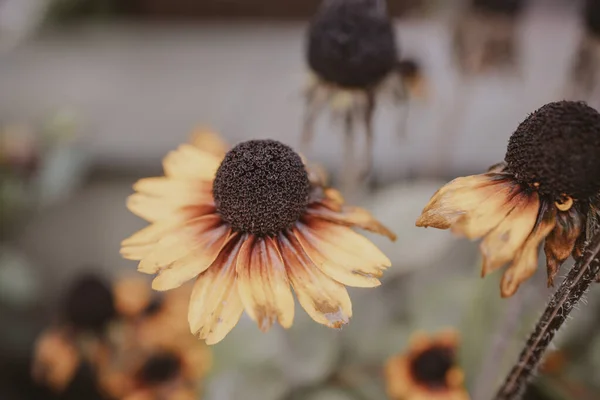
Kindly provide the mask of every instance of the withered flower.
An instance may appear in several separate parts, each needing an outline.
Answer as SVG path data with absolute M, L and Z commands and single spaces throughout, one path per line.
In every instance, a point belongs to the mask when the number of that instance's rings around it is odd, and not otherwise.
M 571 255 L 578 257 L 581 253 L 587 230 L 585 226 L 598 218 L 600 178 L 600 113 L 581 102 L 560 101 L 545 105 L 527 117 L 510 138 L 504 162 L 492 167 L 487 173 L 455 179 L 436 192 L 416 222 L 417 226 L 447 229 L 471 239 L 483 238 L 480 247 L 483 257 L 482 275 L 486 275 L 509 263 L 501 282 L 501 294 L 505 297 L 513 296 L 521 283 L 533 275 L 537 269 L 539 245 L 544 241 L 549 285 L 553 285 L 554 278 L 563 262 Z
M 596 100 L 591 98 L 598 90 L 600 86 L 598 71 L 600 68 L 600 1 L 596 0 L 586 0 L 583 10 L 583 19 L 584 29 L 575 58 L 570 73 L 570 85 L 568 92 L 570 97 L 579 99 Z
M 393 357 L 388 360 L 385 367 L 385 376 L 387 391 L 390 400 L 468 400 L 469 396 L 463 386 L 464 374 L 457 364 L 456 355 L 459 339 L 457 333 L 449 330 L 431 337 L 423 333 L 413 334 L 409 347 L 405 353 Z
M 390 92 L 397 104 L 405 104 L 410 96 L 423 96 L 425 92 L 424 78 L 420 68 L 414 61 L 399 61 L 399 53 L 392 21 L 388 14 L 386 0 L 324 0 L 309 26 L 307 41 L 307 62 L 313 75 L 306 91 L 306 109 L 302 141 L 304 146 L 308 146 L 314 134 L 314 125 L 319 116 L 325 109 L 330 108 L 334 115 L 339 116 L 344 120 L 347 152 L 352 143 L 354 126 L 358 120 L 364 126 L 366 137 L 365 151 L 367 159 L 366 164 L 368 169 L 372 162 L 373 132 L 372 124 L 376 105 L 376 98 L 379 93 Z M 347 154 L 346 158 L 351 158 L 352 154 Z
M 336 329 L 347 323 L 352 314 L 350 299 L 345 286 L 372 287 L 380 284 L 378 278 L 391 263 L 371 242 L 350 228 L 356 226 L 395 238 L 393 234 L 377 221 L 364 209 L 346 206 L 339 192 L 327 187 L 313 174 L 308 171 L 301 158 L 288 146 L 274 140 L 251 140 L 237 145 L 224 155 L 203 150 L 202 141 L 183 145 L 166 156 L 163 164 L 166 176 L 139 180 L 134 187 L 137 193 L 128 198 L 128 207 L 135 214 L 149 221 L 151 225 L 122 242 L 121 254 L 126 258 L 140 261 L 138 271 L 156 275 L 151 286 L 156 290 L 163 291 L 176 288 L 196 277 L 189 304 L 188 320 L 192 333 L 209 344 L 218 343 L 236 325 L 244 309 L 263 331 L 267 331 L 275 321 L 287 328 L 292 325 L 294 310 L 293 288 L 300 303 L 315 321 Z
M 524 0 L 470 0 L 469 6 L 457 21 L 454 33 L 454 54 L 462 73 L 467 74 L 478 74 L 487 72 L 491 70 L 511 69 L 515 67 L 518 57 L 516 37 L 518 18 L 523 8 Z

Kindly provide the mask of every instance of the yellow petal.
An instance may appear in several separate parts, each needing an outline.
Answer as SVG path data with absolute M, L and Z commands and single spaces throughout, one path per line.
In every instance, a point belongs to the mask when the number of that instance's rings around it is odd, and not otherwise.
M 217 157 L 190 144 L 183 144 L 177 149 L 167 154 L 163 161 L 163 166 L 166 176 L 181 179 L 198 179 L 206 181 L 212 181 L 221 162 L 221 158 Z
M 358 287 L 374 287 L 380 285 L 378 278 L 382 276 L 384 270 L 391 265 L 390 260 L 370 241 L 347 227 L 312 217 L 307 216 L 304 221 L 297 223 L 293 231 L 304 250 L 319 269 L 324 273 L 339 282 L 349 286 Z
M 224 141 L 221 138 L 218 134 L 211 130 L 206 128 L 198 128 L 192 133 L 190 143 L 191 145 L 212 155 L 220 159 L 223 159 L 229 148 L 228 144 Z
M 423 227 L 432 227 L 442 229 L 448 229 L 462 216 L 466 213 L 473 210 L 483 201 L 494 194 L 494 189 L 489 190 L 489 186 L 494 186 L 502 183 L 503 181 L 498 174 L 483 174 L 464 177 L 459 177 L 450 182 L 437 191 L 423 210 L 419 218 L 417 219 L 416 226 Z
M 390 358 L 386 363 L 384 370 L 387 393 L 390 399 L 394 400 L 399 399 L 405 399 L 407 395 L 411 392 L 411 388 L 414 380 L 411 375 L 409 370 L 408 359 L 405 355 L 401 355 Z
M 278 321 L 281 326 L 288 328 L 292 325 L 294 316 L 294 301 L 291 291 L 283 260 L 274 239 L 269 237 L 261 238 L 250 236 L 243 245 L 238 256 L 236 268 L 238 280 L 238 290 L 247 313 L 258 325 L 260 330 L 264 332 L 268 331 L 274 322 Z
M 553 286 L 554 279 L 562 263 L 570 256 L 574 249 L 577 240 L 581 234 L 584 224 L 583 217 L 576 207 L 572 207 L 568 212 L 557 212 L 556 221 L 556 226 L 546 239 L 544 249 L 547 261 L 548 281 L 548 286 Z
M 501 182 L 495 185 L 490 185 L 478 190 L 483 191 L 488 193 L 486 198 L 475 208 L 467 212 L 462 216 L 452 225 L 451 229 L 453 233 L 465 236 L 470 239 L 475 239 L 483 237 L 493 229 L 511 212 L 515 205 L 514 197 L 521 189 L 516 183 L 510 182 Z
M 152 274 L 157 272 L 178 259 L 183 257 L 195 250 L 199 244 L 199 240 L 206 241 L 206 237 L 202 238 L 204 234 L 220 227 L 225 233 L 227 226 L 217 214 L 210 214 L 187 221 L 181 225 L 171 230 L 157 241 L 152 252 L 141 261 L 138 267 L 138 271 Z M 214 235 L 210 235 L 209 239 L 214 237 Z
M 515 206 L 511 212 L 504 218 L 500 224 L 489 233 L 482 242 L 480 246 L 483 257 L 482 275 L 484 276 L 493 271 L 499 268 L 514 258 L 535 226 L 540 204 L 538 195 L 535 192 L 530 195 L 522 193 L 515 197 Z
M 128 197 L 126 205 L 131 212 L 137 216 L 146 220 L 146 221 L 153 222 L 168 219 L 174 215 L 177 209 L 177 204 L 170 204 L 159 198 L 149 196 L 144 194 L 137 193 Z
M 308 314 L 318 323 L 337 329 L 348 323 L 352 315 L 352 307 L 350 298 L 344 285 L 337 282 L 327 276 L 320 271 L 305 252 L 293 233 L 279 235 L 279 247 L 285 261 L 285 265 L 289 279 L 301 305 Z
M 529 236 L 517 255 L 510 267 L 505 271 L 501 283 L 501 293 L 503 297 L 509 297 L 514 294 L 522 282 L 530 278 L 536 271 L 538 264 L 538 259 L 539 247 L 542 240 L 551 232 L 555 225 L 556 221 L 556 212 L 553 206 L 552 209 L 546 213 L 543 219 Z
M 341 208 L 340 212 L 336 212 L 324 206 L 318 204 L 311 207 L 307 210 L 309 214 L 323 219 L 329 221 L 352 227 L 354 226 L 386 236 L 392 241 L 396 241 L 396 235 L 373 217 L 367 210 L 357 207 L 346 206 Z
M 149 196 L 164 199 L 168 204 L 183 205 L 194 205 L 208 203 L 212 203 L 213 199 L 212 194 L 212 183 L 198 180 L 183 180 L 166 177 L 153 177 L 139 180 L 133 185 L 133 189 L 138 192 Z
M 237 234 L 234 239 L 230 240 L 210 267 L 196 279 L 190 299 L 188 314 L 188 320 L 191 332 L 200 339 L 206 340 L 207 344 L 211 345 L 220 342 L 233 328 L 239 320 L 243 311 L 243 305 L 238 293 L 236 279 L 236 270 L 235 266 L 239 251 L 243 241 Z

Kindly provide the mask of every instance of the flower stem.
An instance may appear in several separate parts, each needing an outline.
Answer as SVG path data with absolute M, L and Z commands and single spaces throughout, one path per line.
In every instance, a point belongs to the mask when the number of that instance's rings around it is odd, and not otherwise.
M 519 357 L 519 361 L 514 366 L 496 395 L 495 400 L 515 400 L 520 399 L 528 382 L 537 369 L 543 355 L 557 332 L 594 281 L 600 270 L 600 232 L 597 232 L 588 244 L 582 256 L 569 273 L 551 299 Z

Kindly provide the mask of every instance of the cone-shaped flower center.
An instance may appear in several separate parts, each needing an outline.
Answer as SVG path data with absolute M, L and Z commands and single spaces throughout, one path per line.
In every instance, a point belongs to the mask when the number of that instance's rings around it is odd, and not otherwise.
M 454 363 L 454 355 L 451 349 L 443 347 L 433 347 L 424 351 L 412 360 L 411 367 L 411 371 L 416 381 L 421 384 L 429 388 L 442 388 L 447 385 L 446 381 L 447 375 Z
M 276 234 L 292 226 L 301 217 L 308 203 L 310 185 L 307 172 L 301 159 L 289 146 L 273 140 L 253 140 L 239 144 L 228 152 L 218 170 L 214 181 L 213 192 L 215 203 L 222 217 L 236 231 L 252 233 L 260 236 Z
M 537 188 L 541 195 L 550 196 L 552 201 L 559 201 L 565 196 L 581 199 L 586 199 L 596 194 L 600 189 L 600 114 L 592 108 L 581 102 L 562 101 L 547 104 L 530 115 L 519 126 L 510 139 L 505 159 L 509 171 L 515 174 L 517 180 L 526 185 Z
M 324 80 L 344 87 L 357 88 L 364 88 L 377 84 L 389 73 L 394 69 L 397 61 L 396 43 L 392 24 L 387 12 L 385 2 L 380 0 L 331 0 L 324 2 L 311 24 L 308 37 L 308 62 L 311 68 Z
M 179 373 L 181 369 L 181 361 L 175 354 L 169 353 L 160 353 L 152 356 L 146 361 L 139 372 L 138 378 L 141 381 L 148 384 L 157 384 L 166 382 L 176 377 Z
M 64 300 L 64 312 L 66 320 L 75 328 L 100 332 L 116 314 L 112 292 L 107 284 L 98 277 L 89 275 L 79 278 L 72 286 L 69 290 Z

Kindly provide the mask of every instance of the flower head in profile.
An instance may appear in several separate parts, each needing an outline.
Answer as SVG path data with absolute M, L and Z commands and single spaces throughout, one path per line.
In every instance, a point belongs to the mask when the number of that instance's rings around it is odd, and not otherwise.
M 352 230 L 354 226 L 380 233 L 394 239 L 394 235 L 363 209 L 345 205 L 339 192 L 326 187 L 316 174 L 310 173 L 299 155 L 286 145 L 273 140 L 253 140 L 241 143 L 225 154 L 219 152 L 215 136 L 205 135 L 204 140 L 196 140 L 195 145 L 185 144 L 167 155 L 163 164 L 166 176 L 139 180 L 134 187 L 136 193 L 129 198 L 128 207 L 134 213 L 150 222 L 149 226 L 122 242 L 121 254 L 126 258 L 139 261 L 138 271 L 156 275 L 151 286 L 156 290 L 163 291 L 176 288 L 195 278 L 189 303 L 188 320 L 192 333 L 209 344 L 218 343 L 235 326 L 244 310 L 265 332 L 276 322 L 287 329 L 292 325 L 294 314 L 293 288 L 301 305 L 315 321 L 336 329 L 347 323 L 352 315 L 351 303 L 345 286 L 372 287 L 380 284 L 378 279 L 391 262 L 370 241 Z M 205 139 L 213 143 L 207 151 L 203 146 Z
M 446 331 L 431 337 L 422 333 L 413 334 L 409 347 L 405 353 L 393 357 L 388 360 L 385 367 L 385 376 L 387 391 L 390 400 L 468 400 L 469 396 L 463 386 L 464 375 L 461 369 L 457 366 L 456 357 L 458 342 L 458 334 L 453 331 Z
M 577 258 L 581 253 L 583 243 L 586 239 L 586 225 L 598 217 L 600 181 L 600 113 L 583 103 L 563 101 L 547 104 L 527 117 L 510 139 L 504 162 L 491 168 L 487 173 L 455 179 L 436 192 L 417 220 L 417 226 L 451 229 L 455 233 L 471 239 L 483 239 L 480 246 L 483 257 L 482 275 L 486 275 L 510 263 L 501 280 L 501 294 L 505 297 L 512 296 L 523 282 L 534 274 L 537 268 L 539 247 L 544 242 L 548 275 L 548 284 L 552 285 L 562 263 L 571 255 Z

